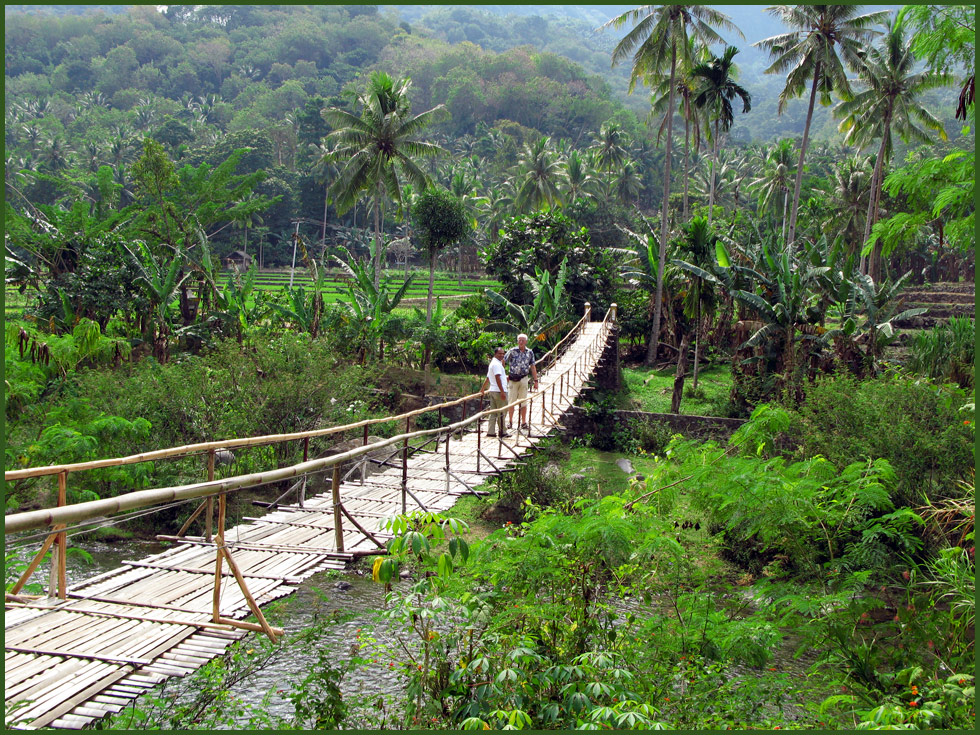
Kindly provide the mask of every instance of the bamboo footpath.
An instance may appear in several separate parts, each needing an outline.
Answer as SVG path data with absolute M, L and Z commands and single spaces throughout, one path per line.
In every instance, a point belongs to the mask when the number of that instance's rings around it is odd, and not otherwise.
M 599 363 L 616 316 L 615 304 L 601 322 L 592 322 L 588 304 L 583 317 L 556 348 L 539 360 L 539 390 L 526 398 L 530 428 L 506 439 L 485 437 L 482 428 L 491 411 L 483 409 L 482 393 L 398 416 L 301 433 L 216 442 L 157 451 L 131 457 L 5 472 L 6 481 L 49 475 L 57 478 L 58 507 L 4 516 L 6 543 L 36 538 L 41 544 L 27 569 L 5 598 L 5 725 L 17 728 L 81 728 L 130 704 L 133 699 L 169 677 L 188 675 L 251 631 L 278 640 L 284 633 L 267 622 L 260 607 L 293 592 L 302 581 L 320 570 L 341 570 L 355 557 L 385 552 L 384 519 L 402 512 L 449 510 L 461 494 L 475 493 L 488 476 L 513 469 L 517 461 L 560 423 Z M 68 533 L 91 526 L 94 519 L 125 511 L 196 500 L 200 505 L 177 532 L 157 537 L 176 546 L 68 587 L 64 559 Z M 114 498 L 68 505 L 65 494 L 72 472 L 192 455 L 205 457 L 207 480 L 196 484 L 131 492 Z M 265 472 L 215 480 L 216 453 L 224 449 L 287 442 L 302 441 L 304 463 Z M 229 491 L 286 481 L 290 488 L 263 514 L 226 529 L 226 498 Z M 310 438 L 362 431 L 362 446 L 330 457 L 307 460 Z M 412 421 L 421 413 L 437 411 L 440 419 L 450 407 L 462 414 L 462 420 L 430 430 L 413 430 Z M 46 596 L 26 594 L 22 591 L 50 549 L 52 555 Z M 368 444 L 368 429 L 373 423 L 404 420 L 404 434 Z M 329 492 L 306 497 L 306 488 L 313 477 L 329 478 Z M 369 475 L 367 463 L 381 470 Z M 199 525 L 201 535 L 186 535 Z

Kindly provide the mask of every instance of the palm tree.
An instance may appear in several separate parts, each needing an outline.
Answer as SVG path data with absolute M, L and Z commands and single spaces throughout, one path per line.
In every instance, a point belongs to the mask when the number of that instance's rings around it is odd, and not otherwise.
M 678 63 L 689 61 L 689 35 L 705 44 L 722 42 L 721 36 L 708 24 L 738 31 L 726 15 L 704 5 L 660 5 L 640 7 L 617 16 L 603 26 L 621 27 L 627 23 L 635 23 L 634 27 L 614 48 L 612 56 L 613 66 L 632 55 L 633 60 L 629 88 L 631 93 L 638 78 L 653 79 L 662 78 L 667 70 L 669 95 L 667 111 L 675 110 L 676 78 Z M 664 185 L 664 195 L 662 200 L 657 285 L 654 319 L 646 362 L 653 365 L 657 352 L 662 311 L 663 270 L 668 232 L 668 207 L 670 188 L 673 114 L 669 114 L 667 122 Z
M 579 196 L 590 196 L 595 187 L 596 179 L 591 175 L 587 161 L 577 151 L 572 150 L 565 160 L 565 174 L 568 186 L 567 204 L 573 204 Z
M 622 165 L 621 169 L 614 182 L 614 188 L 616 197 L 623 205 L 628 206 L 635 203 L 640 193 L 644 187 L 639 177 L 635 166 L 631 163 L 627 162 Z
M 685 312 L 694 318 L 695 328 L 694 333 L 695 343 L 694 350 L 693 389 L 697 391 L 699 370 L 699 349 L 704 309 L 713 316 L 715 309 L 715 286 L 722 284 L 711 271 L 716 265 L 718 261 L 717 237 L 712 234 L 708 220 L 703 217 L 694 217 L 686 229 L 683 246 L 686 251 L 686 259 L 673 259 L 671 263 L 686 271 L 691 279 L 691 286 L 688 290 L 684 305 Z
M 750 187 L 758 192 L 760 212 L 769 210 L 779 199 L 782 194 L 782 239 L 785 243 L 789 187 L 794 174 L 794 165 L 792 152 L 793 144 L 792 139 L 782 139 L 770 147 L 764 154 L 764 166 L 762 175 L 750 182 Z
M 947 139 L 942 123 L 917 102 L 916 98 L 924 91 L 946 85 L 952 80 L 948 75 L 912 71 L 917 63 L 901 22 L 893 21 L 887 28 L 880 45 L 870 50 L 858 68 L 858 77 L 868 87 L 849 100 L 839 103 L 834 110 L 835 117 L 843 118 L 839 128 L 845 135 L 845 143 L 866 146 L 877 137 L 881 139 L 870 186 L 871 191 L 862 243 L 867 242 L 872 228 L 877 219 L 885 164 L 892 154 L 892 132 L 897 131 L 904 141 L 914 140 L 925 143 L 931 142 L 930 135 L 915 125 L 915 120 L 937 132 L 943 140 Z M 876 243 L 870 259 L 870 270 L 862 255 L 861 273 L 869 273 L 875 281 L 879 278 L 880 262 Z
M 560 189 L 565 176 L 560 159 L 553 150 L 550 137 L 544 136 L 533 144 L 525 146 L 518 163 L 519 183 L 514 201 L 515 209 L 519 212 L 528 212 L 559 205 L 561 201 Z
M 692 66 L 685 64 L 678 69 L 675 87 L 676 95 L 680 98 L 678 110 L 685 124 L 685 151 L 684 188 L 682 210 L 682 222 L 687 222 L 689 215 L 689 181 L 691 169 L 690 158 L 692 132 L 694 137 L 694 149 L 699 152 L 701 144 L 701 131 L 703 124 L 700 109 L 692 103 L 695 95 L 694 82 L 690 74 Z M 663 79 L 656 88 L 652 96 L 650 119 L 661 118 L 661 123 L 658 132 L 658 143 L 668 123 L 666 109 L 670 96 L 667 79 Z M 695 48 L 694 39 L 689 39 L 689 56 L 694 63 L 707 60 L 709 53 L 706 47 Z
M 454 170 L 450 183 L 449 190 L 459 201 L 469 225 L 469 231 L 464 239 L 460 240 L 457 245 L 458 256 L 457 263 L 458 286 L 462 289 L 463 255 L 464 243 L 471 241 L 472 235 L 478 228 L 478 214 L 482 206 L 486 204 L 486 198 L 479 195 L 476 189 L 476 172 L 470 167 L 463 165 Z
M 709 195 L 708 227 L 712 224 L 715 185 L 715 171 L 717 167 L 720 133 L 729 131 L 734 121 L 733 100 L 737 97 L 741 99 L 743 104 L 743 113 L 749 112 L 751 107 L 751 95 L 735 81 L 737 74 L 737 68 L 733 62 L 734 55 L 738 53 L 737 47 L 728 46 L 722 56 L 698 65 L 691 71 L 691 75 L 699 84 L 694 101 L 695 106 L 710 110 L 713 121 L 713 162 L 711 168 L 711 181 Z
M 428 185 L 429 177 L 418 166 L 416 159 L 444 153 L 444 148 L 419 139 L 420 132 L 446 109 L 441 105 L 417 115 L 411 115 L 408 94 L 411 82 L 407 79 L 393 80 L 384 72 L 374 72 L 371 77 L 366 90 L 358 99 L 362 107 L 360 117 L 339 108 L 324 109 L 321 113 L 325 120 L 336 127 L 326 138 L 335 143 L 334 159 L 346 164 L 330 189 L 338 214 L 342 214 L 357 202 L 364 190 L 373 193 L 375 243 L 374 254 L 374 288 L 380 284 L 382 248 L 381 241 L 381 209 L 385 195 L 397 202 L 401 200 L 401 188 L 398 177 L 399 172 L 420 191 Z
M 321 225 L 321 246 L 325 244 L 325 239 L 330 188 L 327 183 L 337 175 L 338 170 L 333 160 L 333 149 L 325 143 L 315 144 L 310 143 L 308 148 L 313 160 L 311 174 L 315 182 L 324 186 L 325 192 L 323 213 Z
M 607 121 L 601 125 L 599 133 L 593 137 L 593 146 L 589 149 L 597 168 L 603 171 L 619 170 L 629 159 L 629 141 L 628 137 L 619 124 L 612 121 Z
M 829 219 L 821 224 L 823 231 L 831 236 L 841 236 L 849 255 L 860 247 L 858 239 L 865 228 L 866 204 L 869 194 L 870 179 L 869 175 L 870 157 L 850 156 L 839 163 L 832 173 L 830 182 L 831 188 L 826 192 L 833 205 Z
M 842 60 L 837 51 L 839 46 L 844 63 L 856 68 L 864 51 L 864 44 L 878 34 L 870 26 L 885 22 L 889 11 L 878 11 L 858 16 L 859 6 L 843 5 L 782 5 L 768 8 L 768 12 L 780 18 L 784 24 L 797 30 L 771 37 L 753 44 L 769 52 L 774 61 L 765 73 L 788 73 L 785 87 L 779 96 L 778 113 L 782 112 L 789 100 L 801 96 L 810 82 L 810 99 L 801 144 L 786 245 L 791 248 L 795 240 L 803 168 L 815 102 L 819 88 L 822 103 L 829 104 L 833 92 L 845 99 L 850 97 L 851 91 Z

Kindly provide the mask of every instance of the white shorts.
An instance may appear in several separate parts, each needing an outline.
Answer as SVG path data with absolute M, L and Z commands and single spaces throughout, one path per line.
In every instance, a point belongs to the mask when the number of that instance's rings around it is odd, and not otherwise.
M 511 402 L 527 398 L 528 392 L 529 376 L 526 376 L 518 381 L 514 381 L 508 380 L 508 402 Z

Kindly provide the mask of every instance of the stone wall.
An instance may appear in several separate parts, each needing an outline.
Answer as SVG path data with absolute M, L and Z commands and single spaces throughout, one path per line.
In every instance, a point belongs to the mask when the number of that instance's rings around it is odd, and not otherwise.
M 668 423 L 674 432 L 682 434 L 687 438 L 725 440 L 739 427 L 745 423 L 744 419 L 667 414 L 623 410 L 611 411 L 602 416 L 589 416 L 580 406 L 574 406 L 561 421 L 570 436 L 580 436 L 585 434 L 612 433 L 617 426 L 626 424 L 631 420 Z

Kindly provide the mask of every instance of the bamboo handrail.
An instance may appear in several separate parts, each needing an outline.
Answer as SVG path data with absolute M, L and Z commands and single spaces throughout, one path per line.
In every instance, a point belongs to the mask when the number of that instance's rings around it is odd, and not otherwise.
M 115 497 L 68 505 L 58 508 L 42 509 L 6 515 L 4 533 L 8 534 L 63 524 L 67 525 L 96 517 L 177 500 L 188 500 L 270 483 L 324 470 L 393 444 L 425 436 L 458 431 L 494 413 L 500 413 L 544 393 L 548 389 L 542 388 L 524 399 L 513 401 L 498 409 L 488 408 L 460 421 L 442 427 L 405 433 L 329 457 L 311 460 L 287 467 L 223 479 L 170 487 L 136 491 Z M 403 418 L 407 420 L 428 411 L 454 406 L 484 396 L 482 391 L 452 401 L 390 417 L 366 420 L 345 426 L 302 432 L 205 443 L 151 452 L 113 460 L 99 460 L 91 462 L 14 471 L 5 474 L 5 478 L 48 475 L 142 461 L 155 457 L 174 456 L 235 446 L 248 446 L 324 435 Z M 595 338 L 606 339 L 612 306 L 602 322 L 603 328 Z M 560 375 L 573 371 L 574 364 Z M 585 316 L 575 327 L 584 323 Z

